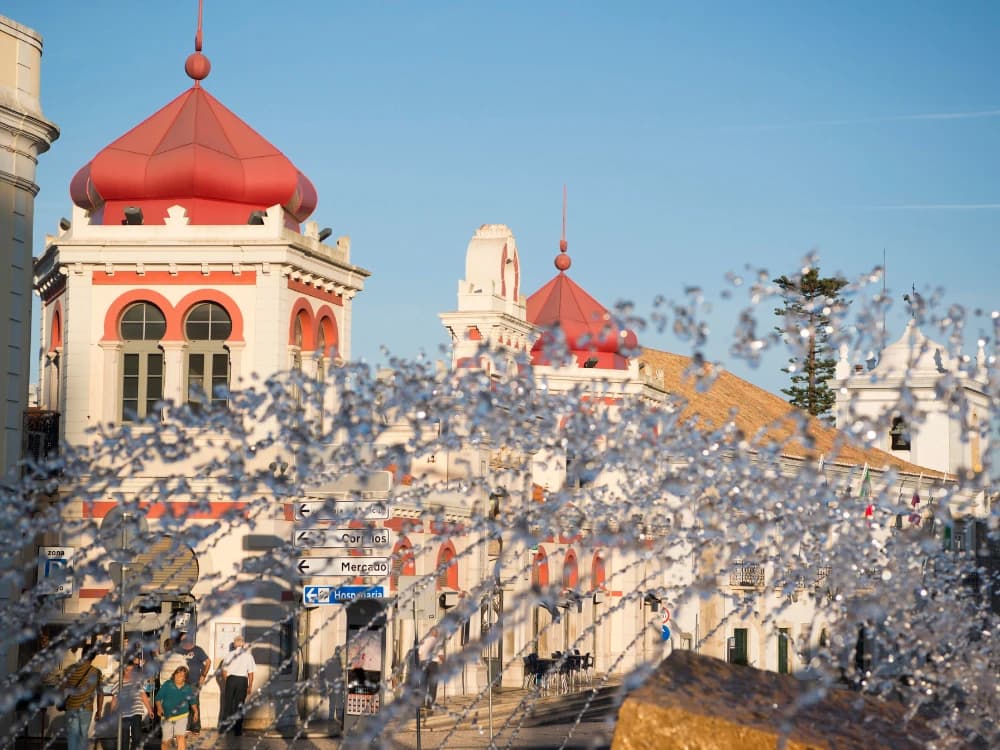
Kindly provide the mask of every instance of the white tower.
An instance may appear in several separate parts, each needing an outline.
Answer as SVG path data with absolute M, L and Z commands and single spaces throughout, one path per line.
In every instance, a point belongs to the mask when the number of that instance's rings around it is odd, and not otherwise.
M 870 371 L 859 365 L 852 369 L 843 350 L 832 387 L 837 391 L 836 417 L 838 429 L 847 429 L 852 417 L 869 418 L 877 427 L 878 434 L 876 446 L 914 464 L 950 473 L 982 470 L 982 457 L 989 449 L 989 432 L 985 423 L 990 413 L 984 369 L 976 358 L 974 367 L 963 366 L 960 358 L 950 356 L 946 347 L 927 338 L 912 319 L 901 338 L 883 351 L 877 365 Z M 960 394 L 959 398 L 941 399 L 937 389 L 947 379 L 953 379 L 944 392 Z M 905 387 L 912 395 L 912 407 L 901 410 L 900 395 Z

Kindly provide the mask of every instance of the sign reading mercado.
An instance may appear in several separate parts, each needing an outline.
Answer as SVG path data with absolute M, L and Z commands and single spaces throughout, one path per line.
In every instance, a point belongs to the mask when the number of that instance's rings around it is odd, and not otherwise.
M 299 558 L 296 567 L 301 577 L 326 576 L 352 577 L 357 576 L 388 576 L 390 569 L 390 557 L 372 557 L 353 556 L 349 557 L 315 557 Z

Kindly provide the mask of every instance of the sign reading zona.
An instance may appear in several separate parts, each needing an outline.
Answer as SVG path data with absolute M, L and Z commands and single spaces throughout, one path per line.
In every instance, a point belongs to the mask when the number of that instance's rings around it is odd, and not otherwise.
M 346 557 L 316 557 L 298 558 L 296 569 L 301 577 L 328 576 L 352 577 L 357 576 L 387 576 L 390 571 L 390 557 L 373 557 L 350 556 Z

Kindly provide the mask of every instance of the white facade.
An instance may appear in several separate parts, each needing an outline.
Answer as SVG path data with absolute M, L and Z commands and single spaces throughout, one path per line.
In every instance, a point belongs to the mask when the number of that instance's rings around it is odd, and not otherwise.
M 39 187 L 34 181 L 38 156 L 46 151 L 60 133 L 55 125 L 44 118 L 40 101 L 40 68 L 42 52 L 42 39 L 36 32 L 0 15 L 0 253 L 4 264 L 0 279 L 0 347 L 4 360 L 0 445 L 0 476 L 12 469 L 21 457 L 23 413 L 27 404 L 30 362 L 31 314 L 31 261 L 33 250 L 33 203 Z
M 868 420 L 876 429 L 875 446 L 911 463 L 955 475 L 982 471 L 982 458 L 990 449 L 989 417 L 991 412 L 982 350 L 974 357 L 955 357 L 946 347 L 927 338 L 912 320 L 900 339 L 885 349 L 873 369 L 850 365 L 843 351 L 831 386 L 837 391 L 836 418 L 837 429 L 847 430 L 858 418 Z M 941 390 L 955 395 L 946 399 L 941 397 Z

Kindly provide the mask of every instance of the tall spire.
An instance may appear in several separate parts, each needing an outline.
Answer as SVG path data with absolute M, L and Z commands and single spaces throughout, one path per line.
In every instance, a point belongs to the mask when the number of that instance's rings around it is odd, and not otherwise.
M 211 69 L 211 64 L 207 57 L 202 53 L 203 39 L 202 19 L 203 17 L 203 0 L 199 0 L 198 5 L 198 9 L 197 26 L 195 38 L 195 52 L 188 56 L 185 63 L 185 71 L 189 77 L 193 79 L 196 87 L 200 86 L 200 81 L 207 77 Z
M 571 260 L 567 253 L 568 245 L 566 238 L 567 193 L 566 185 L 564 183 L 563 190 L 562 227 L 561 238 L 559 245 L 560 254 L 555 258 L 555 266 L 561 272 L 568 270 L 571 265 Z

